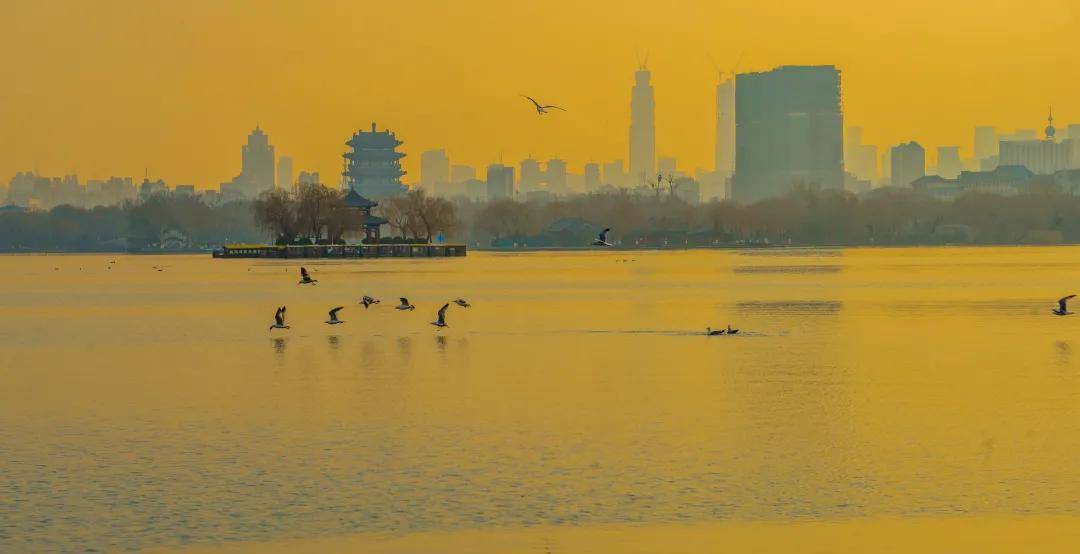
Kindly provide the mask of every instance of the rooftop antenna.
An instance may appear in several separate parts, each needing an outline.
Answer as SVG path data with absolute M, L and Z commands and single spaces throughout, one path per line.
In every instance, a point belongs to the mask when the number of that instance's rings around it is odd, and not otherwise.
M 732 69 L 731 72 L 732 77 L 734 77 L 744 57 L 745 51 L 741 51 L 737 59 L 735 64 Z

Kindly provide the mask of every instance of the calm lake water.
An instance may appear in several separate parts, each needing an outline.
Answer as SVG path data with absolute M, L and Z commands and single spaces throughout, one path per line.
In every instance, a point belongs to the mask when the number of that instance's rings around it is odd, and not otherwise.
M 299 287 L 297 261 L 212 260 L 209 256 L 0 256 L 0 551 L 119 550 L 384 532 L 403 534 L 543 525 L 585 526 L 743 521 L 823 521 L 866 517 L 1080 515 L 1080 319 L 1051 316 L 1056 298 L 1080 290 L 1080 247 L 637 252 L 477 253 L 454 260 L 305 261 L 319 285 Z M 445 331 L 429 326 L 439 305 L 461 295 L 474 304 L 468 309 L 451 306 Z M 291 330 L 268 332 L 277 305 L 287 305 Z M 704 328 L 731 324 L 743 330 L 738 336 L 704 337 Z M 345 325 L 325 326 L 327 309 L 340 305 Z M 391 309 L 402 294 L 418 307 L 413 313 Z M 384 301 L 367 311 L 356 304 L 363 293 Z

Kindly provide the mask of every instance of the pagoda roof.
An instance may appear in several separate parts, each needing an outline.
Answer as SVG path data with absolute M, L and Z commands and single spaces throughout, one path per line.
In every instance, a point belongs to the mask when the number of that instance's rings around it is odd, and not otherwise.
M 379 203 L 366 198 L 357 193 L 355 189 L 350 188 L 344 199 L 344 202 L 347 207 L 356 208 L 375 208 Z
M 381 225 L 388 224 L 390 221 L 384 218 L 372 215 L 367 215 L 364 219 L 362 224 L 366 227 L 377 227 Z

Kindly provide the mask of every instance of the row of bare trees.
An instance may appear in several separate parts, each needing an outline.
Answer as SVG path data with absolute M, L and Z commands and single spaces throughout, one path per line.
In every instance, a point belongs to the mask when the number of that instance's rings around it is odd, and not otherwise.
M 786 194 L 746 205 L 726 200 L 691 205 L 671 194 L 666 196 L 613 193 L 575 196 L 548 203 L 534 203 L 503 199 L 486 203 L 459 202 L 459 209 L 466 224 L 461 231 L 469 240 L 484 243 L 494 240 L 538 235 L 560 218 L 579 218 L 598 227 L 612 227 L 614 236 L 625 242 L 652 235 L 696 235 L 711 243 L 762 242 L 819 245 L 976 243 L 999 244 L 1038 242 L 1080 242 L 1080 197 L 1057 193 L 1035 192 L 1013 196 L 971 192 L 953 201 L 941 201 L 905 188 L 885 188 L 861 197 L 841 189 L 818 190 L 810 187 L 798 187 Z
M 413 188 L 405 196 L 390 198 L 382 201 L 379 208 L 379 213 L 388 220 L 392 230 L 402 237 L 411 236 L 416 239 L 425 239 L 430 242 L 433 237 L 441 233 L 451 232 L 459 228 L 456 206 L 446 199 L 427 195 L 423 189 Z
M 362 231 L 365 217 L 359 210 L 346 207 L 344 192 L 317 184 L 303 184 L 295 193 L 285 190 L 268 191 L 254 201 L 252 207 L 256 224 L 274 237 L 277 243 L 292 244 L 301 239 L 308 239 L 313 242 L 341 243 L 346 233 Z M 403 237 L 411 235 L 415 239 L 430 239 L 437 234 L 453 230 L 457 225 L 456 207 L 445 199 L 429 197 L 422 189 L 413 189 L 404 196 L 383 200 L 375 210 L 389 221 L 390 227 Z

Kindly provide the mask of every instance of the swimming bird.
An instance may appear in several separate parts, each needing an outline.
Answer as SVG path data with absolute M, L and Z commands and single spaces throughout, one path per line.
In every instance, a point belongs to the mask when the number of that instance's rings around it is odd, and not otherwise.
M 334 308 L 329 311 L 329 319 L 325 323 L 330 325 L 334 325 L 343 323 L 343 320 L 338 319 L 337 314 L 339 311 L 343 309 L 343 306 L 339 306 Z
M 364 295 L 360 303 L 367 309 L 370 305 L 380 303 L 380 301 L 370 296 Z
M 1072 294 L 1062 298 L 1058 300 L 1059 308 L 1051 310 L 1053 314 L 1061 316 L 1070 315 L 1074 313 L 1067 311 L 1067 303 L 1069 299 L 1074 298 L 1077 294 Z
M 706 332 L 707 336 L 713 336 L 726 334 L 724 330 L 712 330 L 711 327 L 707 327 Z
M 310 284 L 315 285 L 319 280 L 312 279 L 309 274 L 305 267 L 300 268 L 301 275 L 301 279 L 297 284 Z
M 400 300 L 401 303 L 394 308 L 400 310 L 414 310 L 415 306 L 411 305 L 406 297 L 401 297 Z
M 439 328 L 448 327 L 445 321 L 445 315 L 447 308 L 448 310 L 449 303 L 447 303 L 438 310 L 437 315 L 437 320 L 431 324 Z
M 605 228 L 599 233 L 597 239 L 591 244 L 594 246 L 613 246 L 607 240 L 607 235 L 611 229 L 609 228 Z
M 274 329 L 289 329 L 290 327 L 285 324 L 285 317 L 286 307 L 283 306 L 278 308 L 275 314 L 275 323 L 270 328 L 271 332 Z
M 727 334 L 732 335 L 736 334 L 740 331 L 738 329 L 734 329 L 729 325 L 727 325 L 727 329 L 726 330 Z
M 520 95 L 526 98 L 532 102 L 539 115 L 547 114 L 549 109 L 557 109 L 563 111 L 567 111 L 563 108 L 555 105 L 542 105 L 536 100 L 529 96 L 525 95 Z
M 462 298 L 458 298 L 453 301 L 456 305 L 461 306 L 459 307 L 467 308 L 471 307 L 471 303 L 470 305 L 466 300 Z

